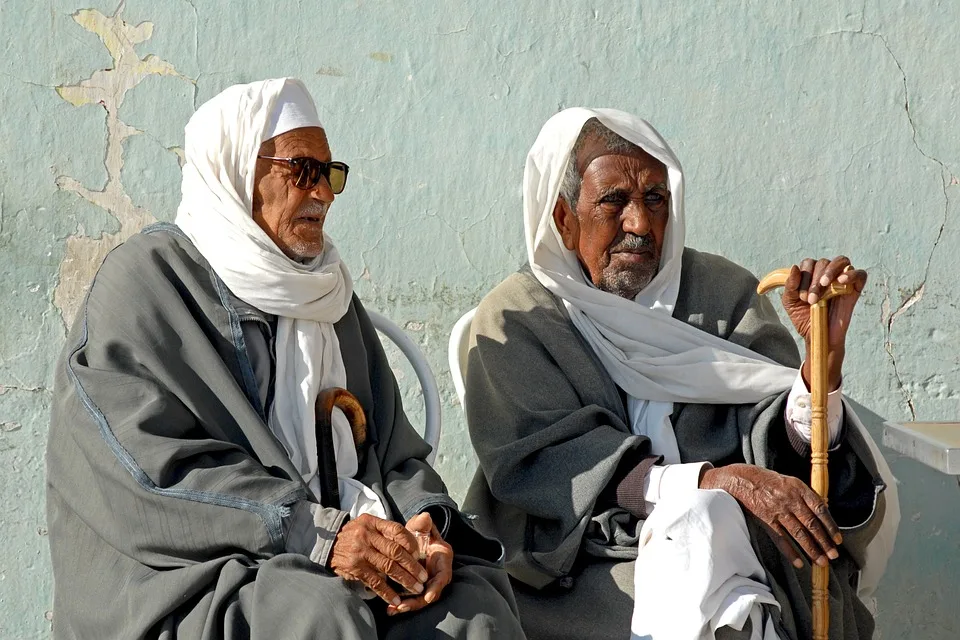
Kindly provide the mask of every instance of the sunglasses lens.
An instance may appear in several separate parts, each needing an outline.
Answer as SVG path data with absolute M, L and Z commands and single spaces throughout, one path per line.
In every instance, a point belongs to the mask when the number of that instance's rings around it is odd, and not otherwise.
M 347 165 L 341 162 L 324 163 L 312 158 L 294 158 L 293 163 L 294 168 L 300 170 L 294 185 L 303 190 L 312 190 L 318 185 L 323 177 L 327 177 L 331 190 L 335 194 L 341 193 L 345 186 L 348 169 Z
M 312 177 L 314 172 L 312 164 L 309 159 L 299 158 L 294 158 L 291 162 L 293 169 L 298 172 L 294 185 L 300 189 L 309 190 L 314 186 L 315 182 Z
M 328 177 L 331 189 L 334 194 L 340 194 L 343 190 L 345 186 L 347 174 L 347 167 L 341 163 L 331 163 L 329 166 L 329 173 Z

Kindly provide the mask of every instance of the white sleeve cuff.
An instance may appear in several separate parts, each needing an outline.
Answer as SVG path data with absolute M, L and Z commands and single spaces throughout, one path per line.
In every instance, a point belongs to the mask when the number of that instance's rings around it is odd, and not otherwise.
M 802 374 L 798 372 L 795 382 L 788 395 L 785 412 L 786 421 L 806 443 L 810 443 L 812 435 L 812 406 L 811 395 L 803 379 Z M 838 389 L 828 394 L 827 411 L 827 420 L 829 439 L 829 449 L 833 451 L 839 444 L 843 415 L 842 390 L 842 384 Z
M 712 464 L 708 462 L 696 462 L 653 466 L 646 478 L 644 489 L 644 498 L 648 505 L 654 505 L 659 501 L 680 492 L 698 488 L 701 474 L 704 468 L 712 468 Z

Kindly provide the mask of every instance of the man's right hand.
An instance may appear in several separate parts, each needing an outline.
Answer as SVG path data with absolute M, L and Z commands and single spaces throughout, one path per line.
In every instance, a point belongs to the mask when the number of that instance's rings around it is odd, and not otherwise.
M 835 559 L 839 556 L 835 545 L 842 543 L 842 536 L 825 503 L 813 490 L 797 478 L 783 475 L 754 465 L 742 464 L 733 465 L 705 470 L 700 482 L 700 489 L 722 489 L 735 498 L 743 508 L 764 523 L 772 533 L 773 540 L 784 555 L 799 569 L 804 564 L 789 540 L 793 538 L 816 565 L 827 566 L 828 559 Z
M 403 525 L 367 514 L 363 514 L 347 522 L 339 531 L 334 542 L 329 565 L 336 574 L 346 580 L 359 581 L 368 587 L 389 604 L 400 605 L 400 598 L 387 582 L 388 577 L 415 593 L 421 593 L 429 576 L 424 568 L 418 561 L 419 551 L 416 539 Z

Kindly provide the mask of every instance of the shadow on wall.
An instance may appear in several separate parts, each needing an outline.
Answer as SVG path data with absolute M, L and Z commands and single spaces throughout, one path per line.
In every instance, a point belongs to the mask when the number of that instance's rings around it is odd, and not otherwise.
M 960 623 L 955 615 L 944 615 L 948 611 L 954 611 L 960 601 L 960 478 L 951 477 L 885 448 L 881 449 L 899 483 L 899 494 L 902 516 L 894 553 L 876 595 L 878 606 L 878 638 L 960 638 Z M 856 401 L 850 401 L 877 444 L 882 443 L 882 426 L 885 419 Z

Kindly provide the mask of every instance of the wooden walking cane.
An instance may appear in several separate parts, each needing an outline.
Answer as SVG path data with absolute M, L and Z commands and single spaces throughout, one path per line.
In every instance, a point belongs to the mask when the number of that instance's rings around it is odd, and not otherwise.
M 828 372 L 829 343 L 828 338 L 828 301 L 833 298 L 855 292 L 852 285 L 832 283 L 829 288 L 810 309 L 810 316 L 812 339 L 811 356 L 811 392 L 812 418 L 811 441 L 811 486 L 826 504 L 829 484 L 828 469 L 828 453 L 827 400 L 829 391 Z M 812 594 L 813 640 L 828 640 L 829 626 L 829 603 L 828 599 L 829 567 L 812 564 Z M 790 269 L 780 269 L 769 274 L 760 281 L 757 290 L 760 295 L 776 288 L 784 286 L 790 274 Z
M 321 391 L 318 395 L 315 406 L 315 416 L 318 456 L 321 463 L 320 476 L 321 494 L 320 499 L 323 506 L 340 508 L 339 486 L 333 438 L 332 414 L 335 407 L 341 409 L 349 421 L 355 446 L 359 450 L 366 441 L 367 435 L 367 427 L 364 411 L 358 399 L 346 389 L 335 387 Z

